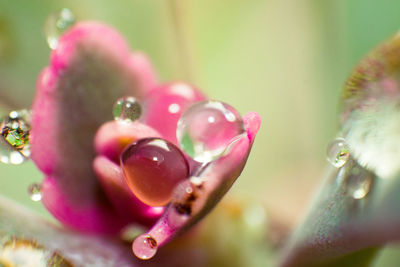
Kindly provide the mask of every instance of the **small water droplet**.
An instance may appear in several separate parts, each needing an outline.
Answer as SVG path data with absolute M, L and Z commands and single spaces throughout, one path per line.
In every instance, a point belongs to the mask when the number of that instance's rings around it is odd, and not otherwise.
M 0 136 L 0 162 L 8 164 L 13 164 L 17 165 L 20 164 L 30 157 L 30 147 L 29 140 L 30 128 L 31 128 L 30 124 L 31 116 L 30 111 L 26 110 L 21 110 L 19 111 L 11 111 L 8 116 L 4 117 L 0 122 L 1 135 Z
M 343 166 L 348 160 L 350 155 L 350 150 L 347 144 L 346 143 L 345 139 L 341 138 L 337 138 L 329 144 L 327 150 L 327 159 L 334 167 L 339 168 Z
M 36 202 L 41 200 L 42 199 L 41 186 L 40 184 L 34 183 L 35 184 L 31 184 L 28 188 L 28 193 L 31 199 L 32 200 Z
M 355 199 L 362 199 L 367 196 L 371 189 L 374 177 L 372 174 L 366 171 L 362 171 L 361 172 L 360 167 L 354 167 L 351 171 L 351 173 L 346 182 L 346 189 L 349 194 Z
M 232 107 L 224 103 L 216 101 L 203 101 L 193 105 L 184 112 L 178 121 L 177 132 L 177 139 L 182 149 L 196 161 L 205 163 L 216 159 L 222 155 L 231 142 L 244 132 L 244 125 L 240 114 Z
M 142 109 L 140 103 L 133 97 L 124 97 L 119 99 L 118 99 L 114 105 L 113 110 L 113 115 L 115 120 L 131 122 L 136 120 L 139 119 L 142 113 Z
M 67 30 L 75 23 L 75 17 L 69 8 L 64 8 L 59 11 L 50 14 L 46 20 L 44 27 L 44 30 L 48 44 L 51 49 L 56 49 L 60 36 Z
M 157 241 L 151 236 L 147 234 L 143 234 L 139 236 L 138 236 L 133 243 L 132 248 L 133 251 L 135 255 L 139 258 L 143 260 L 147 260 L 152 258 L 156 253 L 158 248 Z

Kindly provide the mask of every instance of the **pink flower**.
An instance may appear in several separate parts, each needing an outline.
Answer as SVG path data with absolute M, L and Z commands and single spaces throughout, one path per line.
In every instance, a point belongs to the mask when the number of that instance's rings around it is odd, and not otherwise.
M 247 135 L 233 144 L 229 153 L 212 162 L 201 172 L 200 176 L 207 179 L 200 190 L 190 213 L 179 219 L 174 206 L 158 207 L 149 206 L 140 201 L 131 191 L 125 181 L 119 162 L 120 154 L 127 145 L 142 138 L 151 137 L 160 137 L 177 144 L 175 135 L 177 122 L 184 109 L 197 101 L 204 100 L 205 96 L 192 86 L 182 83 L 159 84 L 150 63 L 145 55 L 139 52 L 131 53 L 124 39 L 113 29 L 106 25 L 96 22 L 80 22 L 60 38 L 57 48 L 52 52 L 49 66 L 44 69 L 38 80 L 37 91 L 33 106 L 33 116 L 31 136 L 32 159 L 45 175 L 42 187 L 42 199 L 45 206 L 60 222 L 69 227 L 80 231 L 96 233 L 118 234 L 124 226 L 134 223 L 150 227 L 148 232 L 156 241 L 158 246 L 162 246 L 176 235 L 184 232 L 206 215 L 229 189 L 243 169 L 260 124 L 260 119 L 257 113 L 249 113 L 243 117 Z M 133 96 L 144 104 L 144 113 L 140 120 L 132 123 L 120 123 L 112 120 L 112 107 L 115 101 L 122 96 Z M 168 105 L 173 102 L 180 107 L 173 112 L 168 112 Z M 176 187 L 177 192 L 190 180 L 186 180 Z

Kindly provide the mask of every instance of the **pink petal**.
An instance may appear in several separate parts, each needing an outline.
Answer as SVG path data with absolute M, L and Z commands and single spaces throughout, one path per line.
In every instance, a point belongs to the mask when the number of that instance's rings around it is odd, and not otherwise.
M 150 127 L 141 123 L 137 122 L 129 123 L 114 121 L 110 121 L 102 125 L 96 134 L 94 144 L 97 154 L 103 155 L 110 159 L 119 164 L 120 160 L 120 155 L 126 146 L 130 144 L 139 139 L 149 137 L 162 137 L 157 131 Z
M 158 131 L 166 139 L 176 144 L 177 144 L 176 135 L 177 122 L 184 111 L 192 104 L 205 99 L 204 95 L 192 86 L 184 83 L 173 83 L 155 88 L 151 91 L 146 98 L 144 119 L 145 123 Z
M 92 163 L 95 157 L 93 142 L 96 131 L 103 123 L 112 119 L 112 105 L 120 96 L 131 95 L 140 99 L 145 95 L 153 81 L 148 65 L 144 72 L 138 72 L 139 66 L 147 64 L 145 58 L 139 56 L 140 60 L 135 62 L 138 56 L 132 56 L 124 39 L 113 29 L 105 25 L 94 22 L 83 22 L 78 24 L 61 37 L 57 49 L 52 52 L 50 66 L 43 71 L 39 78 L 33 109 L 32 136 L 31 140 L 32 150 L 32 159 L 48 178 L 46 183 L 51 190 L 43 190 L 43 201 L 45 205 L 62 223 L 81 230 L 94 231 L 105 231 L 116 230 L 121 226 L 121 222 L 117 220 L 110 204 L 101 188 L 96 176 L 92 168 Z
M 70 195 L 65 194 L 65 190 L 61 187 L 59 182 L 60 178 L 47 177 L 42 183 L 42 202 L 53 215 L 56 219 L 70 227 L 81 231 L 98 232 L 110 234 L 118 232 L 127 222 L 118 216 L 117 212 L 112 209 L 112 207 L 104 197 L 103 193 L 99 189 L 97 196 L 96 203 L 94 204 L 88 201 L 82 202 L 79 204 L 75 203 L 75 199 L 71 199 Z M 75 186 L 77 192 L 81 192 L 79 186 Z M 74 193 L 70 191 L 67 193 L 71 194 Z
M 143 225 L 150 226 L 160 217 L 164 210 L 164 207 L 157 207 L 157 208 L 146 205 L 142 202 L 132 193 L 127 185 L 120 166 L 103 156 L 97 156 L 94 162 L 94 169 L 107 195 L 114 205 L 120 216 L 124 218 L 128 221 L 138 223 Z

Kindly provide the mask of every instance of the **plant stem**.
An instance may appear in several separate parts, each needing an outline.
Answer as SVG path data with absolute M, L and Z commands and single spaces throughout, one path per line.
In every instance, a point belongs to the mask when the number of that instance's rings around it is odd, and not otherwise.
M 179 59 L 180 68 L 184 79 L 188 81 L 193 81 L 193 59 L 190 50 L 188 39 L 185 33 L 184 22 L 184 11 L 182 3 L 183 0 L 168 0 L 168 4 L 171 18 L 172 26 L 174 32 L 174 36 L 176 44 L 177 52 Z

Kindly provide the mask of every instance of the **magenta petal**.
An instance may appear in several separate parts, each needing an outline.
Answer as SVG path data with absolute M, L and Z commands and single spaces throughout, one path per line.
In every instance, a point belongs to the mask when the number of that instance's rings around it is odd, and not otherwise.
M 59 178 L 47 177 L 42 184 L 42 202 L 50 212 L 51 211 L 54 217 L 61 222 L 73 228 L 81 231 L 98 232 L 110 234 L 118 232 L 120 228 L 127 224 L 124 220 L 123 221 L 104 198 L 99 190 L 98 198 L 96 202 L 89 202 L 81 203 L 81 205 L 77 205 L 69 196 L 64 193 L 64 189 L 60 187 Z
M 157 208 L 146 205 L 139 200 L 129 189 L 123 176 L 120 166 L 103 156 L 98 156 L 94 162 L 94 169 L 107 195 L 114 205 L 120 216 L 124 218 L 128 221 L 150 226 L 160 217 L 164 210 L 164 207 L 157 207 Z
M 51 188 L 54 188 L 54 192 L 47 191 L 48 196 L 44 196 L 44 203 L 49 210 L 66 225 L 89 231 L 99 231 L 108 230 L 91 223 L 95 220 L 105 222 L 116 226 L 109 229 L 117 229 L 121 224 L 115 218 L 112 208 L 105 195 L 91 166 L 95 156 L 93 145 L 95 133 L 103 123 L 112 119 L 112 107 L 115 100 L 124 95 L 131 95 L 137 98 L 141 99 L 149 89 L 144 86 L 151 83 L 148 73 L 142 77 L 143 73 L 138 72 L 138 66 L 146 61 L 142 58 L 137 64 L 133 61 L 138 57 L 132 56 L 123 38 L 114 30 L 102 24 L 93 22 L 78 23 L 78 24 L 61 37 L 57 49 L 53 51 L 50 66 L 44 70 L 39 78 L 37 90 L 33 106 L 32 136 L 31 140 L 32 150 L 32 159 L 45 174 L 51 178 Z M 59 216 L 67 209 L 71 211 L 68 215 Z
M 145 123 L 158 131 L 166 139 L 176 144 L 177 144 L 176 135 L 177 122 L 184 111 L 193 103 L 204 100 L 205 96 L 192 86 L 184 83 L 173 83 L 155 88 L 151 91 L 146 98 L 144 119 Z
M 131 70 L 136 73 L 137 73 L 140 78 L 140 79 L 136 80 L 140 83 L 139 87 L 144 88 L 149 88 L 147 89 L 153 88 L 156 86 L 157 78 L 155 75 L 155 71 L 153 66 L 148 58 L 144 53 L 140 52 L 136 52 L 132 53 L 131 58 L 128 62 L 131 64 Z
M 127 145 L 137 140 L 142 138 L 153 137 L 162 137 L 159 133 L 152 128 L 148 126 L 138 122 L 128 123 L 115 121 L 111 121 L 102 125 L 96 134 L 94 142 L 95 147 L 97 154 L 106 156 L 108 158 L 119 164 L 120 160 L 120 155 Z
M 241 173 L 245 165 L 257 132 L 259 129 L 261 120 L 257 113 L 250 113 L 244 117 L 247 134 L 232 144 L 228 154 L 211 163 L 200 175 L 199 178 L 204 181 L 199 188 L 195 189 L 196 196 L 190 207 L 190 213 L 183 215 L 178 213 L 174 203 L 168 206 L 164 214 L 160 219 L 147 234 L 154 238 L 158 245 L 161 246 L 165 244 L 173 237 L 184 232 L 193 225 L 203 218 L 219 201 L 229 189 Z M 187 180 L 177 186 L 176 193 L 181 195 L 187 189 L 190 182 Z M 135 251 L 135 243 L 133 248 Z
M 71 67 L 70 64 L 77 64 L 81 63 L 80 68 L 84 73 L 86 67 L 92 67 L 91 63 L 97 64 L 99 69 L 102 67 L 101 63 L 106 64 L 110 64 L 111 66 L 104 65 L 102 70 L 106 72 L 110 70 L 110 74 L 115 74 L 115 72 L 122 72 L 117 74 L 124 77 L 120 80 L 115 80 L 116 85 L 108 84 L 114 87 L 118 87 L 118 83 L 122 83 L 121 85 L 135 88 L 134 95 L 138 98 L 142 98 L 155 84 L 156 79 L 151 63 L 143 53 L 137 52 L 131 54 L 130 49 L 128 45 L 119 32 L 105 24 L 98 22 L 81 22 L 61 37 L 57 47 L 51 54 L 51 67 L 55 73 L 60 73 Z M 95 62 L 85 62 L 86 58 Z M 112 66 L 118 67 L 114 70 Z

